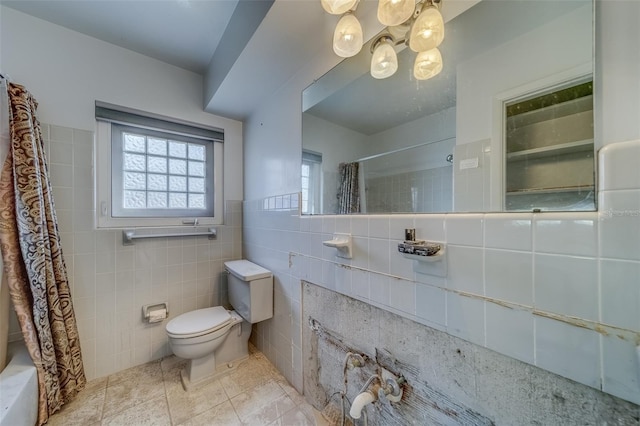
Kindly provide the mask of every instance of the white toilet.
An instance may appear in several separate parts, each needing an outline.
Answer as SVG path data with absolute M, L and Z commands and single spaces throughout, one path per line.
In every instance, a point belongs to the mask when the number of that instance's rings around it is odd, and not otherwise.
M 166 328 L 172 350 L 177 357 L 189 360 L 181 374 L 183 387 L 187 390 L 192 387 L 212 380 L 235 369 L 240 362 L 248 357 L 248 341 L 251 331 L 251 324 L 271 318 L 273 314 L 273 278 L 271 272 L 247 260 L 225 261 L 225 267 L 228 272 L 228 291 L 230 303 L 235 310 L 229 311 L 220 306 L 196 310 L 179 315 L 167 323 Z

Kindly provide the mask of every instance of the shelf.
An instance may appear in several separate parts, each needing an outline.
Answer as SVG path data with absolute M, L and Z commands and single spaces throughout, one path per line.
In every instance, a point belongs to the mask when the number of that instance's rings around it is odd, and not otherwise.
M 523 195 L 544 194 L 562 193 L 573 192 L 592 191 L 596 188 L 592 185 L 586 185 L 582 186 L 563 187 L 551 188 L 538 188 L 526 189 L 507 191 L 506 196 L 519 196 Z
M 568 101 L 548 106 L 523 113 L 511 116 L 507 118 L 509 124 L 518 127 L 522 127 L 541 122 L 553 120 L 566 116 L 574 114 L 593 110 L 593 95 L 588 95 Z
M 507 153 L 507 161 L 513 161 L 530 160 L 539 158 L 583 152 L 593 152 L 594 143 L 592 139 L 583 140 L 570 142 L 543 147 Z

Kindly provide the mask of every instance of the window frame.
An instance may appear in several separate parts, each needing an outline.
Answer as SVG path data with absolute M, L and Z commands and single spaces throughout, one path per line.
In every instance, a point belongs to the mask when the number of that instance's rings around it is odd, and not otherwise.
M 215 161 L 214 156 L 214 142 L 184 135 L 178 135 L 157 130 L 143 129 L 139 127 L 113 123 L 112 128 L 112 216 L 117 217 L 210 217 L 214 215 L 215 201 L 215 184 L 211 178 L 214 174 Z M 179 209 L 173 208 L 157 209 L 147 208 L 133 209 L 124 207 L 122 199 L 118 200 L 115 196 L 123 194 L 125 190 L 123 181 L 124 145 L 124 133 L 131 133 L 173 141 L 203 146 L 205 150 L 205 184 L 204 193 L 206 197 L 206 206 L 201 210 L 186 208 Z M 172 174 L 168 171 L 164 173 L 168 178 Z M 188 180 L 191 176 L 187 174 L 184 178 Z M 169 153 L 163 158 L 170 159 Z M 184 193 L 189 195 L 188 188 Z M 147 152 L 143 154 L 148 159 Z M 146 176 L 149 171 L 144 171 Z M 166 193 L 172 192 L 167 189 Z M 189 161 L 186 157 L 184 161 Z M 144 192 L 149 192 L 146 188 Z
M 322 154 L 308 150 L 303 150 L 302 153 L 301 169 L 306 165 L 309 167 L 309 171 L 307 193 L 307 197 L 306 201 L 303 197 L 305 189 L 301 184 L 301 214 L 308 215 L 319 214 L 322 210 L 322 197 L 321 195 L 323 190 L 322 173 Z M 304 177 L 301 170 L 301 182 Z M 307 205 L 306 210 L 304 207 L 305 200 Z
M 199 225 L 223 225 L 224 200 L 223 171 L 223 142 L 216 140 L 208 139 L 212 145 L 213 167 L 213 176 L 207 177 L 208 185 L 213 185 L 213 216 L 209 215 L 203 216 L 194 212 L 186 212 L 177 216 L 114 216 L 112 187 L 113 183 L 112 162 L 113 146 L 112 139 L 114 135 L 113 127 L 120 126 L 131 128 L 150 134 L 160 132 L 166 135 L 176 133 L 169 130 L 159 129 L 150 129 L 140 125 L 106 120 L 96 118 L 96 145 L 94 162 L 96 169 L 96 196 L 95 200 L 96 210 L 96 227 L 104 229 L 116 229 L 136 227 L 182 226 L 186 223 L 193 223 L 196 218 Z M 190 137 L 183 135 L 178 138 L 182 140 Z M 195 140 L 204 140 L 196 136 Z

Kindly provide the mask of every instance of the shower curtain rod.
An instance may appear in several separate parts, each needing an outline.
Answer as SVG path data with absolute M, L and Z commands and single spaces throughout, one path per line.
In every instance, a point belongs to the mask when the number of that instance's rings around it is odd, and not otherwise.
M 454 137 L 449 137 L 439 140 L 430 142 L 426 142 L 419 144 L 407 147 L 400 148 L 382 153 L 372 155 L 355 160 L 355 162 L 360 162 L 368 160 L 374 159 L 388 155 L 393 154 L 428 145 L 447 141 L 456 138 Z

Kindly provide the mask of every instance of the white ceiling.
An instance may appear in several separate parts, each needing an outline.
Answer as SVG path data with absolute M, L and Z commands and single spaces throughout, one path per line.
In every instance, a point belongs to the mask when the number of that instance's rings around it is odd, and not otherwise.
M 53 1 L 31 0 L 1 1 L 5 6 L 142 54 L 200 74 L 204 74 L 236 7 L 238 0 L 195 1 L 191 0 L 166 0 L 160 1 L 138 0 L 57 0 Z
M 243 121 L 257 107 L 264 102 L 310 59 L 320 46 L 329 46 L 336 17 L 325 14 L 318 0 L 33 0 L 0 0 L 0 4 L 53 23 L 203 75 L 205 83 L 203 108 L 208 112 Z M 364 4 L 375 0 L 362 0 Z

